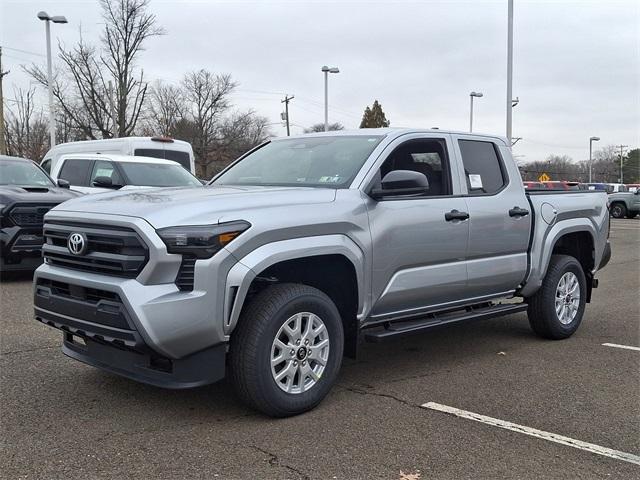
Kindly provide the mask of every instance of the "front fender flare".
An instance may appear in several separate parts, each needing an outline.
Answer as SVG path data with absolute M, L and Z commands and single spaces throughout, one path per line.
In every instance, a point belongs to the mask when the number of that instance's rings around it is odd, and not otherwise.
M 258 274 L 273 265 L 282 261 L 314 256 L 338 254 L 346 257 L 353 265 L 356 275 L 358 290 L 358 319 L 362 318 L 370 302 L 364 269 L 365 263 L 364 254 L 358 245 L 346 235 L 334 234 L 328 235 L 307 237 L 284 240 L 266 244 L 256 249 L 242 258 L 238 262 L 229 272 L 226 280 L 224 306 L 224 331 L 227 336 L 233 331 L 239 318 L 243 304 L 251 284 Z

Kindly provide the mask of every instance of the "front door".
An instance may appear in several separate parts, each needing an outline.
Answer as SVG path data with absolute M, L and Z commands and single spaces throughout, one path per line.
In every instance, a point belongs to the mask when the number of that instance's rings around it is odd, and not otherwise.
M 464 295 L 467 278 L 465 261 L 469 231 L 469 220 L 454 218 L 447 214 L 453 211 L 466 213 L 466 201 L 460 196 L 452 196 L 460 193 L 457 169 L 452 170 L 449 158 L 450 136 L 424 134 L 397 141 L 388 147 L 389 154 L 380 166 L 373 181 L 374 186 L 391 170 L 412 170 L 425 174 L 429 183 L 429 192 L 422 196 L 386 198 L 378 201 L 368 200 L 367 204 L 373 241 L 373 276 L 372 281 L 374 302 L 369 321 L 374 321 L 418 315 L 428 310 L 458 300 Z

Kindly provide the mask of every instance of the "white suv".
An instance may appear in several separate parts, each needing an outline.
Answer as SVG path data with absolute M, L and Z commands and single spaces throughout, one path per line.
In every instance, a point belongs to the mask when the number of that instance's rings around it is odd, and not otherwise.
M 51 172 L 51 176 L 56 182 L 59 178 L 68 181 L 72 190 L 84 193 L 98 193 L 120 188 L 145 187 L 202 186 L 201 182 L 178 163 L 173 161 L 155 158 L 135 156 L 93 154 L 68 154 L 60 157 L 59 161 L 55 163 Z

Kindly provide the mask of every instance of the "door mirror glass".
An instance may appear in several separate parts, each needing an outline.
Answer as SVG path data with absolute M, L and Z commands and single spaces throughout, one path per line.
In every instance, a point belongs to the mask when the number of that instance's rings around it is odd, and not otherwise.
M 57 183 L 58 187 L 63 188 L 69 189 L 70 187 L 70 183 L 66 180 L 60 178 L 60 179 L 57 180 Z
M 111 177 L 103 176 L 98 176 L 93 180 L 92 185 L 93 186 L 103 188 L 118 188 L 121 186 L 115 185 L 113 183 Z
M 377 199 L 393 196 L 412 196 L 425 195 L 429 190 L 429 182 L 426 176 L 422 173 L 409 170 L 393 170 L 383 177 L 380 188 L 374 188 L 371 192 L 372 198 Z

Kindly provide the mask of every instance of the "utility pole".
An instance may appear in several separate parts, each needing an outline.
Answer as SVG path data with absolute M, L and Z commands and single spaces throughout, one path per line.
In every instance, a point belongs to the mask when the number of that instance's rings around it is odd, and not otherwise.
M 110 79 L 108 82 L 108 98 L 113 125 L 113 133 L 112 138 L 118 138 L 119 134 L 118 130 L 118 126 L 115 106 L 113 84 Z
M 508 0 L 508 28 L 507 51 L 507 81 L 506 104 L 506 135 L 510 144 L 512 140 L 512 120 L 513 98 L 512 86 L 513 76 L 513 0 Z
M 7 153 L 5 137 L 5 123 L 4 119 L 3 98 L 3 88 L 2 90 L 3 77 L 9 73 L 9 71 L 4 72 L 2 69 L 2 47 L 0 47 L 0 155 L 6 155 Z
M 287 121 L 286 122 L 287 136 L 290 136 L 290 130 L 289 113 L 288 106 L 290 101 L 295 98 L 293 95 L 289 97 L 288 95 L 285 95 L 285 98 L 280 102 L 285 104 L 285 111 L 283 120 Z
M 623 150 L 629 146 L 627 145 L 617 145 L 616 147 L 620 149 L 620 183 L 624 183 L 623 178 Z

